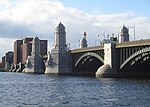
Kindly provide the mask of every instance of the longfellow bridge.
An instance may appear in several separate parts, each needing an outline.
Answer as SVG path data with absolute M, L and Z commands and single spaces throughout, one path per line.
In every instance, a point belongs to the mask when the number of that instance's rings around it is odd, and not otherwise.
M 79 49 L 77 49 L 71 50 L 72 64 L 72 71 L 74 72 L 91 73 L 95 74 L 101 66 L 105 65 L 109 65 L 112 70 L 113 74 L 112 72 L 111 76 L 116 75 L 133 76 L 140 76 L 142 75 L 147 77 L 150 72 L 149 73 L 150 67 L 150 40 L 148 39 L 146 40 L 133 41 L 127 42 L 114 44 L 108 43 L 110 44 L 104 44 L 104 46 L 97 46 Z M 102 72 L 105 74 L 110 74 L 105 71 L 99 71 Z
M 150 67 L 150 39 L 134 41 L 128 41 L 129 37 L 129 35 L 128 34 L 123 38 L 127 37 L 128 42 L 116 43 L 105 43 L 107 44 L 97 46 L 78 49 L 69 50 L 67 47 L 66 42 L 66 35 L 65 26 L 60 22 L 58 26 L 57 26 L 55 30 L 54 40 L 54 46 L 52 50 L 48 54 L 48 58 L 44 66 L 44 62 L 41 60 L 40 51 L 40 44 L 38 36 L 34 38 L 32 44 L 32 49 L 31 56 L 29 56 L 26 62 L 26 66 L 24 70 L 23 71 L 21 67 L 19 67 L 19 71 L 22 71 L 26 73 L 38 73 L 53 74 L 51 73 L 60 74 L 74 74 L 81 75 L 79 74 L 87 75 L 85 74 L 95 75 L 95 73 L 97 77 L 118 77 L 116 76 L 123 77 L 150 77 L 150 71 L 149 73 Z M 86 33 L 85 32 L 83 37 L 82 42 L 86 47 L 87 45 L 86 37 Z M 128 33 L 129 32 L 127 28 L 123 27 L 123 30 Z

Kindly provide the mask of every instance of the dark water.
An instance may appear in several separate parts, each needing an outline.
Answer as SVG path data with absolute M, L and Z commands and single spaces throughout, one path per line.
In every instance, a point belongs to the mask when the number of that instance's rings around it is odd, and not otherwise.
M 20 73 L 0 73 L 0 107 L 50 107 L 54 106 L 59 107 L 130 107 L 128 106 L 135 107 L 149 107 L 150 105 L 150 81 L 148 80 L 125 79 L 99 79 L 88 77 L 66 76 L 56 76 L 36 75 L 32 75 Z

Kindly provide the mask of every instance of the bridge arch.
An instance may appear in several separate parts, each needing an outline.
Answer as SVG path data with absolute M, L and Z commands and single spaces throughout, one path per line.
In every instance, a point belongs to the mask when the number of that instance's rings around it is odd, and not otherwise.
M 89 70 L 90 66 L 92 69 L 92 66 L 95 66 L 94 70 L 90 72 L 97 72 L 95 70 L 101 66 L 102 64 L 103 66 L 104 60 L 101 56 L 100 56 L 97 54 L 93 52 L 88 52 L 84 54 L 83 54 L 76 62 L 74 66 L 74 71 L 76 71 L 80 69 L 81 70 L 85 71 L 84 67 L 85 68 L 87 69 L 85 70 Z M 97 63 L 94 62 L 98 61 L 97 62 Z M 93 65 L 90 65 L 91 64 Z
M 143 49 L 142 49 L 138 51 L 133 54 L 121 64 L 120 69 L 121 70 L 125 68 L 126 70 L 128 66 L 129 67 L 132 67 L 139 63 L 141 63 L 138 65 L 141 66 L 140 64 L 142 64 L 148 60 L 149 58 L 150 60 L 150 47 L 148 47 Z
M 90 52 L 83 54 L 77 61 L 75 64 L 75 68 L 77 65 L 84 57 L 89 56 L 93 56 L 100 60 L 100 61 L 104 63 L 104 59 L 100 56 L 93 52 Z

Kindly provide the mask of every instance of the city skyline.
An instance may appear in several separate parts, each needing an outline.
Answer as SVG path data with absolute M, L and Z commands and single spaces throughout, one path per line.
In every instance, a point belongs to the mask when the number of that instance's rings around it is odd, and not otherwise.
M 89 46 L 94 45 L 96 39 L 103 39 L 103 36 L 98 37 L 96 36 L 104 32 L 111 35 L 113 32 L 117 36 L 119 31 L 122 27 L 124 25 L 128 27 L 132 27 L 135 23 L 136 29 L 136 40 L 149 38 L 150 30 L 149 25 L 150 27 L 150 13 L 146 10 L 150 9 L 149 5 L 150 1 L 146 0 L 140 1 L 134 1 L 136 0 L 131 1 L 127 0 L 128 1 L 118 1 L 120 0 L 111 1 L 105 0 L 107 1 L 97 0 L 92 1 L 88 0 L 75 0 L 77 1 L 69 0 L 29 0 L 31 1 L 23 0 L 1 0 L 0 3 L 0 48 L 1 49 L 0 54 L 1 57 L 10 50 L 13 50 L 13 42 L 17 39 L 21 39 L 27 37 L 32 37 L 37 36 L 41 39 L 46 39 L 50 42 L 48 52 L 52 48 L 54 36 L 54 30 L 60 21 L 64 24 L 66 28 L 67 38 L 67 43 L 71 43 L 71 48 L 78 48 L 78 40 L 82 38 L 83 32 L 87 32 L 87 39 Z M 133 29 L 131 29 L 129 33 L 130 33 L 130 40 L 133 40 Z

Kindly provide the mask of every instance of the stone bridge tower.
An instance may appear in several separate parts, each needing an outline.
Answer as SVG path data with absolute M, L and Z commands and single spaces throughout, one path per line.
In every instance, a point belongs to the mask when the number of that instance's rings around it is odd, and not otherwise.
M 87 43 L 86 37 L 87 35 L 85 31 L 83 34 L 83 37 L 80 41 L 80 48 L 86 48 L 88 46 Z
M 60 22 L 56 28 L 55 30 L 54 39 L 54 46 L 52 50 L 51 49 L 51 53 L 48 53 L 48 60 L 46 62 L 46 69 L 45 73 L 48 74 L 54 73 L 55 74 L 62 74 L 67 73 L 71 71 L 71 66 L 70 59 L 71 61 L 70 55 L 70 51 L 67 47 L 66 40 L 66 35 L 65 26 Z
M 28 56 L 26 63 L 25 68 L 23 72 L 28 73 L 43 74 L 44 72 L 44 64 L 43 59 L 40 54 L 40 41 L 38 37 L 34 37 L 36 38 L 33 38 L 32 43 L 32 49 L 31 56 Z

